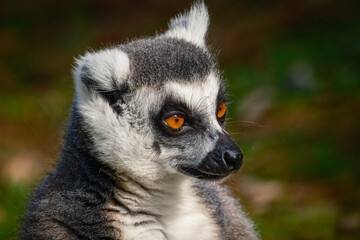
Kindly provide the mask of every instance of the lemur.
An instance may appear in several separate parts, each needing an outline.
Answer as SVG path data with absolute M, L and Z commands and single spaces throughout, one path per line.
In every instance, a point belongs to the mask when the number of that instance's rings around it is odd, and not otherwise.
M 230 173 L 239 170 L 243 162 L 242 152 L 224 129 L 227 99 L 225 86 L 218 69 L 217 64 L 205 41 L 209 18 L 206 6 L 201 1 L 193 5 L 189 11 L 172 19 L 166 32 L 149 38 L 139 39 L 121 45 L 98 51 L 88 52 L 77 60 L 74 70 L 75 94 L 59 162 L 53 171 L 49 172 L 35 192 L 23 221 L 21 236 L 25 239 L 97 239 L 148 240 L 216 240 L 259 239 L 252 223 L 221 183 Z

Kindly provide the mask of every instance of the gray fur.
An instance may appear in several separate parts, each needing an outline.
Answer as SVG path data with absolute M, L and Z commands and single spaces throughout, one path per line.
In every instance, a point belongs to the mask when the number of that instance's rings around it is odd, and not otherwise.
M 115 184 L 112 174 L 109 168 L 98 161 L 95 156 L 90 153 L 90 149 L 92 144 L 90 139 L 84 128 L 81 117 L 78 113 L 75 106 L 72 111 L 71 117 L 62 152 L 61 160 L 57 166 L 55 171 L 50 172 L 36 191 L 34 197 L 31 201 L 28 209 L 28 213 L 24 221 L 22 232 L 22 239 L 115 239 L 115 229 L 107 223 L 112 220 L 107 218 L 104 212 L 109 211 L 104 207 L 104 203 L 111 197 Z
M 182 39 L 158 37 L 153 38 L 139 39 L 117 47 L 128 54 L 130 61 L 130 74 L 126 80 L 132 89 L 136 89 L 144 85 L 155 86 L 163 85 L 167 81 L 176 81 L 185 83 L 196 80 L 203 80 L 210 72 L 210 70 L 214 69 L 215 63 L 210 53 L 199 47 Z M 100 91 L 104 91 L 108 90 L 99 85 L 96 80 L 94 75 L 85 64 L 81 69 L 81 77 L 84 84 L 90 88 Z M 116 82 L 112 79 L 113 90 L 117 88 Z
M 208 205 L 215 217 L 218 223 L 221 227 L 223 239 L 233 240 L 238 239 L 257 239 L 257 234 L 253 230 L 254 226 L 250 220 L 246 218 L 246 214 L 242 210 L 238 203 L 229 195 L 228 190 L 224 187 L 215 182 L 201 181 L 198 179 L 194 185 L 196 187 L 198 195 L 203 198 Z
M 135 80 L 136 87 L 146 84 L 151 85 L 160 84 L 164 81 L 169 80 L 185 81 L 190 81 L 194 79 L 203 79 L 213 68 L 214 64 L 210 54 L 203 49 L 181 39 L 169 38 L 150 38 L 137 40 L 120 47 L 122 49 L 129 54 L 130 62 L 130 68 L 131 72 L 130 77 Z
M 205 45 L 204 40 L 208 24 L 208 15 L 204 4 L 198 3 L 193 6 L 190 12 L 172 20 L 169 30 L 164 34 L 152 38 L 136 40 L 113 48 L 87 54 L 78 60 L 74 73 L 76 93 L 59 162 L 54 170 L 50 172 L 34 193 L 22 225 L 22 239 L 118 239 L 177 240 L 182 239 L 213 240 L 258 239 L 251 222 L 219 182 L 209 180 L 226 177 L 232 171 L 222 157 L 224 149 L 241 152 L 223 129 L 223 120 L 216 117 L 218 106 L 226 100 L 224 83 L 220 79 L 215 61 Z M 164 121 L 169 114 L 185 116 L 187 122 L 178 132 L 169 128 Z

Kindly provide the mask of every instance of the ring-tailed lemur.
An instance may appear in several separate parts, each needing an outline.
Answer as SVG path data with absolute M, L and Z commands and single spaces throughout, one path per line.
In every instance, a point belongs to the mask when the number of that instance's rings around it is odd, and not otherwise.
M 251 223 L 236 203 L 216 180 L 223 179 L 242 165 L 242 153 L 223 128 L 226 112 L 225 88 L 213 57 L 204 43 L 208 25 L 208 14 L 204 3 L 197 3 L 186 13 L 171 20 L 168 30 L 163 34 L 150 38 L 136 40 L 125 44 L 96 52 L 88 52 L 78 60 L 74 72 L 76 91 L 60 160 L 54 171 L 50 172 L 36 191 L 24 220 L 21 239 L 57 239 L 192 240 L 258 239 Z

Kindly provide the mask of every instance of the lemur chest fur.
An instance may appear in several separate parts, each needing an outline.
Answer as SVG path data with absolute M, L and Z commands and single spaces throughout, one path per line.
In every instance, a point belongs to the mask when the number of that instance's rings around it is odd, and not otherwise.
M 119 192 L 115 193 L 117 200 L 126 206 L 133 214 L 130 214 L 119 207 L 112 205 L 108 207 L 112 208 L 117 208 L 120 212 L 111 215 L 115 227 L 120 230 L 121 236 L 125 239 L 132 239 L 136 240 L 145 239 L 150 240 L 154 239 L 173 240 L 220 240 L 220 230 L 212 216 L 210 210 L 196 193 L 194 189 L 191 185 L 191 180 L 186 180 L 173 187 L 176 191 L 163 194 L 151 193 L 147 195 L 143 192 L 138 192 L 139 199 L 132 198 L 128 196 L 123 192 Z
M 180 196 L 179 194 L 178 204 L 173 207 L 165 216 L 162 221 L 166 228 L 168 239 L 175 240 L 193 239 L 196 240 L 218 240 L 220 239 L 219 235 L 220 231 L 219 227 L 216 225 L 215 220 L 211 217 L 210 209 L 205 206 L 203 200 L 199 197 L 195 193 L 189 182 L 185 182 L 182 187 Z

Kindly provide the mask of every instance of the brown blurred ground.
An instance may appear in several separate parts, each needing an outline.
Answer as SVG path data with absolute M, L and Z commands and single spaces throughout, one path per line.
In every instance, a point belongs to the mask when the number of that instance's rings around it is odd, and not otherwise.
M 360 235 L 360 194 L 358 188 L 360 180 L 360 22 L 359 13 L 360 5 L 358 1 L 248 1 L 212 1 L 206 1 L 211 14 L 211 22 L 208 41 L 218 53 L 220 64 L 229 83 L 231 96 L 233 102 L 227 126 L 244 151 L 246 160 L 242 170 L 227 182 L 256 223 L 263 239 L 358 239 Z M 74 58 L 90 49 L 97 49 L 121 43 L 135 37 L 148 36 L 165 30 L 169 18 L 189 7 L 191 1 L 113 1 L 4 1 L 0 5 L 0 239 L 14 239 L 16 235 L 17 218 L 22 214 L 29 192 L 56 160 L 73 93 L 71 71 Z

